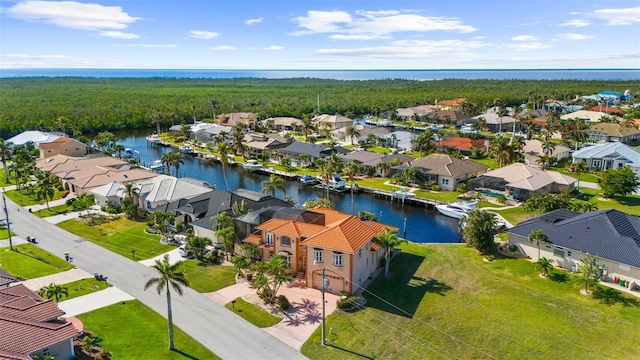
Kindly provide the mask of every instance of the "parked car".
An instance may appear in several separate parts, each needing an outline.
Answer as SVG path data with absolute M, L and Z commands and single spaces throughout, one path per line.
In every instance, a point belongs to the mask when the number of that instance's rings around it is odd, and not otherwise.
M 189 249 L 187 249 L 187 245 L 185 244 L 183 244 L 179 246 L 178 251 L 179 255 L 184 258 L 190 258 L 194 256 L 195 256 L 193 250 Z
M 353 148 L 353 151 L 364 151 L 365 149 L 365 148 L 361 146 L 357 146 Z
M 465 134 L 477 134 L 480 132 L 477 130 L 472 126 L 467 125 L 463 125 L 460 131 L 460 133 Z

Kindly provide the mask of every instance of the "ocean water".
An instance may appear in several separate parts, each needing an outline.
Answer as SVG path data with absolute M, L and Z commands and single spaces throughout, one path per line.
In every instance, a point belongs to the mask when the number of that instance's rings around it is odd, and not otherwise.
M 366 80 L 399 79 L 427 81 L 450 79 L 459 79 L 478 80 L 482 79 L 503 80 L 519 79 L 524 80 L 640 80 L 640 69 L 502 69 L 492 70 L 472 69 L 450 70 L 232 70 L 210 69 L 61 69 L 0 69 L 0 78 L 21 77 L 78 77 L 101 78 L 191 78 L 220 79 L 247 78 L 281 79 L 294 78 L 312 78 L 346 80 Z

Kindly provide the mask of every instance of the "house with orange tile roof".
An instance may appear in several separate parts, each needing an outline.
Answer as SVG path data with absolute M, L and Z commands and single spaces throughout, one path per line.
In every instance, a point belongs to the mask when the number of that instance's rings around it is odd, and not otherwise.
M 51 355 L 58 359 L 68 359 L 75 358 L 73 339 L 80 334 L 72 323 L 58 319 L 65 314 L 52 300 L 44 299 L 23 285 L 19 284 L 0 290 L 0 359 L 31 359 L 35 356 L 41 357 Z
M 445 151 L 449 149 L 459 152 L 466 155 L 470 155 L 476 151 L 481 151 L 482 153 L 486 153 L 489 145 L 489 141 L 485 139 L 474 139 L 462 137 L 450 137 L 452 138 L 445 139 L 436 143 L 436 148 L 441 151 Z
M 318 207 L 308 210 L 317 216 L 306 216 L 307 222 L 300 217 L 294 220 L 290 219 L 272 218 L 259 225 L 253 233 L 245 237 L 242 241 L 256 245 L 261 251 L 262 259 L 266 260 L 277 254 L 285 256 L 291 264 L 289 273 L 297 273 L 298 278 L 303 279 L 308 287 L 321 288 L 322 278 L 321 274 L 324 267 L 325 275 L 330 281 L 329 288 L 336 292 L 345 291 L 352 293 L 358 290 L 370 277 L 377 268 L 384 253 L 383 249 L 373 242 L 376 235 L 387 229 L 398 229 L 375 221 L 364 221 L 354 216 L 323 207 Z
M 442 110 L 461 112 L 462 110 L 462 104 L 467 101 L 467 98 L 457 98 L 450 100 L 446 100 L 436 101 L 435 105 L 439 107 Z
M 65 137 L 60 137 L 53 141 L 47 143 L 43 143 L 39 145 L 40 154 L 40 158 L 48 158 L 59 154 L 74 157 L 78 157 L 83 156 L 88 154 L 88 146 L 85 144 L 77 140 Z

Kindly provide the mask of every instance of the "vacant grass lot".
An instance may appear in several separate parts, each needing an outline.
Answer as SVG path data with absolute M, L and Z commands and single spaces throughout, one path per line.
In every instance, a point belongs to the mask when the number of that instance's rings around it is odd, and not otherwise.
M 57 284 L 66 287 L 68 292 L 68 296 L 61 298 L 61 302 L 62 301 L 85 295 L 99 291 L 107 288 L 110 286 L 104 281 L 99 281 L 94 278 L 88 278 L 65 284 Z
M 235 313 L 259 328 L 263 328 L 275 325 L 283 319 L 273 315 L 263 309 L 240 298 L 237 298 L 234 306 L 231 302 L 225 305 L 226 308 L 235 312 Z
M 83 323 L 86 330 L 91 331 L 93 335 L 101 339 L 100 346 L 112 352 L 114 359 L 150 359 L 154 360 L 167 359 L 220 359 L 177 327 L 174 328 L 174 335 L 175 351 L 168 350 L 167 320 L 137 300 L 133 300 L 116 304 L 77 316 Z
M 129 220 L 123 217 L 118 218 L 99 225 L 90 225 L 87 220 L 79 219 L 68 220 L 58 224 L 62 228 L 70 232 L 97 244 L 111 251 L 127 257 L 131 257 L 131 250 L 136 249 L 136 259 L 148 259 L 164 253 L 173 249 L 173 246 L 165 245 L 160 243 L 160 235 L 147 234 L 143 231 L 147 228 L 146 222 Z
M 189 287 L 201 293 L 209 292 L 213 292 L 228 286 L 235 284 L 235 279 L 236 269 L 232 266 L 210 265 L 206 265 L 195 259 L 191 259 L 183 261 L 182 268 L 189 283 Z
M 53 274 L 69 270 L 74 267 L 64 260 L 54 255 L 31 244 L 13 245 L 14 251 L 11 251 L 9 247 L 0 248 L 0 267 L 12 276 L 21 280 L 25 280 Z
M 602 190 L 586 188 L 581 187 L 580 190 L 581 194 L 577 198 L 596 204 L 599 210 L 612 209 L 616 209 L 629 214 L 636 215 L 640 215 L 640 196 L 634 195 L 629 195 L 612 199 L 607 199 L 602 196 Z
M 640 299 L 623 295 L 616 290 L 606 288 L 598 290 L 594 296 L 581 295 L 579 291 L 584 286 L 574 281 L 573 275 L 554 270 L 550 279 L 540 278 L 533 264 L 523 259 L 509 259 L 496 255 L 497 260 L 491 263 L 484 262 L 476 252 L 462 245 L 429 245 L 407 244 L 400 256 L 391 263 L 390 278 L 379 277 L 370 287 L 365 310 L 350 313 L 336 312 L 328 317 L 326 327 L 333 330 L 327 337 L 332 346 L 324 347 L 320 345 L 320 329 L 316 330 L 302 348 L 302 353 L 313 359 L 361 359 L 365 357 L 379 359 L 594 359 L 640 359 L 640 349 L 634 339 L 640 338 Z

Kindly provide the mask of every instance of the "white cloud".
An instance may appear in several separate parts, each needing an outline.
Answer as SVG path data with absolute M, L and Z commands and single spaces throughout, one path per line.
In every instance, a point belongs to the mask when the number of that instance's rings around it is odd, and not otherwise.
M 325 33 L 333 33 L 331 38 L 348 40 L 359 39 L 389 39 L 392 34 L 400 32 L 419 32 L 442 31 L 465 33 L 475 32 L 477 29 L 469 25 L 465 25 L 458 18 L 448 17 L 432 17 L 419 15 L 408 11 L 388 10 L 390 11 L 357 12 L 353 15 L 343 11 L 308 11 L 306 16 L 297 17 L 293 19 L 302 30 L 296 31 L 291 35 L 301 35 Z
M 9 53 L 11 54 L 6 54 L 0 55 L 5 58 L 20 59 L 37 59 L 41 60 L 48 59 L 65 59 L 63 60 L 73 59 L 72 57 L 64 55 L 33 55 L 17 53 Z
M 104 37 L 119 39 L 136 39 L 140 38 L 140 36 L 132 33 L 126 33 L 118 31 L 100 31 L 98 34 L 99 36 Z
M 284 49 L 284 47 L 280 46 L 272 45 L 261 49 L 264 50 L 275 51 Z
M 489 37 L 485 36 L 475 36 L 470 39 L 475 40 L 481 40 L 486 39 Z
M 327 55 L 352 56 L 366 56 L 376 58 L 431 58 L 439 56 L 449 56 L 459 54 L 464 54 L 469 57 L 475 56 L 471 52 L 472 50 L 490 46 L 491 44 L 479 41 L 443 40 L 439 41 L 431 40 L 401 40 L 390 43 L 392 44 L 388 46 L 372 47 L 329 49 L 320 49 L 315 51 L 316 54 Z
M 31 21 L 41 22 L 67 28 L 87 30 L 114 29 L 124 29 L 130 24 L 140 19 L 132 16 L 123 11 L 120 6 L 106 6 L 98 4 L 83 3 L 72 1 L 24 1 L 18 3 L 5 11 L 11 17 Z
M 211 32 L 202 30 L 191 30 L 190 33 L 190 37 L 198 39 L 213 39 L 219 36 L 219 33 L 215 32 Z
M 234 50 L 237 48 L 233 46 L 223 45 L 222 45 L 220 46 L 212 47 L 209 49 L 214 50 L 221 51 Z
M 178 46 L 174 44 L 126 44 L 124 45 L 117 45 L 115 46 L 133 47 L 152 48 L 175 48 Z
M 249 19 L 245 21 L 245 24 L 248 25 L 252 25 L 257 23 L 261 23 L 263 19 L 262 17 L 254 19 Z
M 591 23 L 590 21 L 583 19 L 571 19 L 562 24 L 558 25 L 560 26 L 564 26 L 581 27 L 589 26 Z
M 594 38 L 594 36 L 581 34 L 567 33 L 565 34 L 557 34 L 558 37 L 563 40 L 584 40 Z
M 536 41 L 539 39 L 535 36 L 531 35 L 519 35 L 512 38 L 513 41 Z
M 615 26 L 624 25 L 630 25 L 640 22 L 640 6 L 630 8 L 606 9 L 597 10 L 590 14 L 594 17 L 603 20 L 607 20 L 607 25 Z
M 545 49 L 551 48 L 552 46 L 548 44 L 537 42 L 530 42 L 526 43 L 506 44 L 501 45 L 500 48 L 513 50 L 518 51 L 527 51 Z

